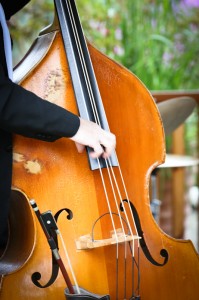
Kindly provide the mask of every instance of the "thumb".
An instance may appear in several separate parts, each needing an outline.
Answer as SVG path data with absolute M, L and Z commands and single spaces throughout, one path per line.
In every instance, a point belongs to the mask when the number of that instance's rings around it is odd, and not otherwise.
M 75 142 L 76 146 L 78 152 L 81 153 L 84 151 L 85 147 L 85 146 L 79 143 Z

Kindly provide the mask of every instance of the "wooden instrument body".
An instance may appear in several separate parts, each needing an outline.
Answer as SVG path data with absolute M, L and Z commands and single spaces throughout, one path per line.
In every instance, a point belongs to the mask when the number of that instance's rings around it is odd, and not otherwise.
M 163 263 L 159 252 L 163 248 L 168 251 L 169 259 L 166 265 L 161 267 L 152 265 L 140 250 L 140 261 L 141 275 L 140 294 L 142 300 L 196 299 L 199 294 L 199 257 L 190 241 L 176 240 L 164 234 L 153 219 L 150 209 L 149 188 L 150 174 L 155 167 L 163 162 L 165 157 L 164 136 L 161 120 L 155 104 L 150 94 L 138 78 L 123 67 L 108 58 L 89 44 L 89 50 L 110 128 L 117 137 L 117 153 L 130 200 L 134 203 L 139 215 L 146 242 L 151 254 L 157 262 Z M 90 170 L 86 153 L 78 154 L 75 145 L 72 141 L 63 138 L 53 143 L 48 143 L 15 136 L 13 169 L 13 188 L 18 189 L 27 195 L 28 199 L 35 199 L 41 211 L 52 210 L 53 214 L 65 207 L 70 209 L 73 213 L 73 219 L 69 221 L 64 214 L 60 216 L 58 223 L 59 228 L 62 233 L 79 285 L 87 290 L 100 294 L 110 294 L 112 300 L 116 299 L 115 290 L 115 246 L 110 246 L 89 250 L 76 250 L 75 240 L 81 236 L 90 233 L 94 221 L 101 215 L 107 212 L 106 202 L 99 172 Z M 0 299 L 30 300 L 37 299 L 47 300 L 65 299 L 64 293 L 65 283 L 60 272 L 55 283 L 47 288 L 38 288 L 31 281 L 32 274 L 36 271 L 40 272 L 42 276 L 41 282 L 45 284 L 49 279 L 51 272 L 51 254 L 44 235 L 34 216 L 29 212 L 31 224 L 35 226 L 27 259 L 12 272 L 12 269 L 1 278 Z M 60 33 L 57 33 L 50 49 L 43 60 L 39 63 L 21 83 L 25 88 L 30 90 L 42 97 L 73 112 L 78 113 L 71 80 Z M 124 279 L 123 261 L 124 245 L 120 244 L 119 248 L 121 257 L 119 276 L 120 299 L 123 299 Z M 108 220 L 96 227 L 96 238 L 107 237 Z M 131 297 L 131 279 L 127 278 L 127 296 Z M 122 189 L 118 169 L 114 167 L 119 183 Z M 131 262 L 129 248 L 128 250 L 128 266 Z M 103 170 L 105 180 L 108 181 L 106 170 Z M 60 251 L 62 258 L 65 257 L 61 246 Z M 27 201 L 26 197 L 22 195 L 23 201 Z M 68 264 L 65 260 L 66 267 L 68 271 Z

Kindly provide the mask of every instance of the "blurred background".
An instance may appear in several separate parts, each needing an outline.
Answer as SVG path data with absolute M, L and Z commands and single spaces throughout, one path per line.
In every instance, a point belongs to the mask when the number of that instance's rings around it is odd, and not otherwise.
M 199 125 L 198 120 L 199 108 L 199 0 L 94 0 L 76 0 L 78 10 L 85 34 L 89 41 L 105 54 L 123 65 L 136 74 L 151 92 L 156 91 L 154 98 L 158 100 L 158 92 L 163 95 L 170 91 L 174 91 L 173 98 L 179 91 L 185 94 L 189 92 L 194 94 L 198 104 L 186 121 L 177 129 L 166 136 L 166 150 L 168 154 L 180 154 L 182 159 L 186 156 L 197 160 L 199 151 Z M 156 195 L 159 201 L 159 210 L 158 223 L 163 230 L 170 235 L 177 238 L 190 238 L 198 250 L 199 215 L 198 164 L 183 167 L 160 168 L 157 174 Z M 11 32 L 14 44 L 14 64 L 18 63 L 27 51 L 41 30 L 52 22 L 54 14 L 54 4 L 52 0 L 32 0 L 24 9 L 13 17 L 10 22 Z M 176 202 L 180 201 L 179 206 Z

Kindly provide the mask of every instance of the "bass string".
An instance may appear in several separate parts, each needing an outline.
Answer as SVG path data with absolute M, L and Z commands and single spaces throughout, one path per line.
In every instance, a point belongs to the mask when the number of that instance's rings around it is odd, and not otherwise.
M 78 52 L 85 78 L 92 108 L 96 123 L 100 125 L 101 127 L 101 124 L 98 113 L 93 94 L 89 76 L 88 73 L 84 57 L 80 39 L 79 36 L 72 8 L 70 2 L 67 1 L 67 6 L 69 13 L 70 19 L 72 26 L 76 44 L 78 51 Z M 118 193 L 119 197 L 120 197 L 120 201 L 123 207 L 126 219 L 132 236 L 133 236 L 132 228 L 131 227 L 128 216 L 127 215 L 125 207 L 122 202 L 122 199 L 115 174 L 111 165 L 110 159 L 105 160 L 105 161 L 112 190 L 114 190 L 109 170 L 110 165 L 111 170 Z M 120 177 L 121 177 L 122 183 L 125 193 L 131 216 L 136 233 L 138 237 L 138 233 L 133 214 L 130 205 L 130 203 L 126 187 L 121 169 L 119 161 L 117 156 L 116 155 L 118 164 Z M 103 175 L 100 164 L 98 159 L 98 164 L 101 176 L 103 178 Z M 107 200 L 107 202 L 110 202 L 108 198 L 108 196 L 107 192 L 105 192 Z M 101 180 L 103 180 L 103 185 L 105 190 L 107 190 L 104 183 L 105 183 L 104 179 Z M 115 229 L 115 225 L 113 225 L 114 230 L 115 232 L 116 237 L 117 235 Z M 118 215 L 120 216 L 121 215 L 119 210 L 118 211 Z M 133 240 L 133 248 L 134 250 L 134 238 Z M 111 217 L 111 212 L 109 208 L 110 215 Z M 122 223 L 121 218 L 121 216 L 120 218 L 120 222 Z M 116 206 L 117 208 L 118 209 L 118 203 Z M 108 204 L 108 207 L 110 207 L 110 204 Z M 138 247 L 139 245 L 139 240 L 138 242 Z M 133 255 L 134 255 L 134 251 L 133 250 Z M 112 222 L 113 224 L 113 219 Z M 115 191 L 114 194 L 115 195 Z M 115 200 L 115 196 L 114 197 Z
M 101 126 L 101 124 L 96 105 L 87 69 L 79 36 L 70 2 L 71 1 L 66 1 L 67 7 L 69 14 L 70 19 L 76 44 L 84 75 L 91 105 L 93 110 L 94 118 L 96 123 Z M 134 257 L 135 249 L 135 242 L 132 230 L 125 206 L 123 203 L 121 194 L 119 186 L 116 178 L 115 173 L 112 167 L 110 159 L 105 159 L 106 169 L 108 173 L 108 176 L 113 194 L 121 224 L 124 237 L 125 237 L 125 245 L 126 243 L 126 235 L 125 233 L 121 215 L 117 201 L 116 192 L 114 187 L 113 182 L 114 181 L 116 188 L 118 194 L 122 205 L 127 222 L 132 238 L 132 257 Z M 117 247 L 117 255 L 116 253 L 117 261 L 119 255 L 118 250 L 118 246 L 119 242 L 117 236 L 115 223 L 113 219 L 110 202 L 105 181 L 99 159 L 97 159 L 99 169 L 103 187 L 112 224 L 115 235 Z M 118 164 L 119 172 L 127 201 L 130 213 L 137 236 L 138 236 L 138 233 L 131 207 L 130 202 L 128 195 L 127 190 L 122 172 L 118 157 L 116 154 Z M 126 258 L 126 247 L 125 249 L 125 260 Z M 89 121 L 89 116 L 87 111 L 87 116 Z M 138 240 L 138 248 L 139 246 L 139 238 Z M 109 169 L 109 168 L 111 169 L 111 174 Z M 113 176 L 113 181 L 111 180 Z
M 78 52 L 82 67 L 87 87 L 88 93 L 89 91 L 89 96 L 91 104 L 95 119 L 98 124 L 100 123 L 99 117 L 97 113 L 96 108 L 94 105 L 94 98 L 90 82 L 89 77 L 86 66 L 80 41 L 76 26 L 74 17 L 70 2 L 66 1 L 67 8 L 69 13 L 70 20 L 71 26 L 72 24 L 73 33 L 77 47 Z M 113 228 L 116 238 L 117 240 L 116 230 L 113 218 L 111 213 L 110 200 L 109 202 L 106 186 L 102 172 L 99 159 L 97 159 L 98 166 L 100 171 L 100 174 L 105 195 L 110 215 Z M 87 113 L 87 118 L 89 121 L 89 116 L 88 111 L 85 104 L 85 110 Z M 118 239 L 117 242 L 118 244 Z
M 88 93 L 89 93 L 90 101 L 96 123 L 101 126 L 100 120 L 98 114 L 90 81 L 82 49 L 73 13 L 70 2 L 66 1 L 66 3 L 69 14 L 70 19 L 77 48 L 83 71 Z M 112 167 L 109 158 L 107 163 L 107 159 L 105 161 L 109 179 L 113 193 L 121 224 L 124 236 L 126 237 L 124 230 L 123 224 L 116 197 L 115 189 L 114 188 L 109 169 L 110 165 L 112 175 L 117 189 L 118 194 L 120 198 L 120 201 L 123 207 L 126 218 L 132 237 L 133 235 L 129 220 L 126 211 L 125 207 L 122 202 L 121 192 L 120 192 L 116 177 Z M 118 240 L 115 226 L 111 211 L 110 203 L 105 182 L 104 178 L 100 164 L 99 159 L 97 159 L 104 191 L 106 198 L 107 203 L 109 210 L 110 216 L 117 243 L 117 262 L 118 260 Z M 118 158 L 117 158 L 119 169 L 120 176 L 122 180 L 122 182 L 125 192 L 127 201 L 135 229 L 138 236 L 135 222 L 130 205 L 129 197 L 128 196 L 126 187 L 119 162 Z M 134 251 L 135 247 L 134 238 L 133 237 L 132 243 L 132 255 L 134 258 Z M 87 109 L 85 106 L 85 110 L 87 113 L 87 117 L 89 121 L 89 118 Z M 126 259 L 126 247 L 125 248 L 125 261 Z M 138 241 L 138 247 L 139 245 L 139 239 Z M 117 279 L 118 277 L 118 271 L 117 273 Z M 125 283 L 126 281 L 126 275 L 125 277 Z M 63 11 L 63 6 L 62 9 Z M 126 241 L 125 244 L 126 245 Z
M 120 175 L 120 176 L 125 193 L 125 195 L 127 202 L 130 214 L 133 224 L 136 234 L 137 238 L 138 236 L 138 232 L 137 228 L 131 207 L 129 197 L 126 186 L 122 172 L 120 164 L 116 153 L 116 156 L 118 164 L 118 168 Z M 122 204 L 124 211 L 126 219 L 127 219 L 128 225 L 131 231 L 131 235 L 133 236 L 132 228 L 131 228 L 129 220 L 125 206 L 122 202 L 122 198 L 120 198 L 120 200 Z M 111 170 L 112 173 L 115 179 L 115 183 L 117 187 L 119 193 L 119 188 L 117 184 L 117 180 L 116 180 L 115 176 L 111 163 L 109 163 Z M 134 251 L 135 247 L 134 238 L 132 241 L 133 254 L 132 252 L 133 258 L 134 256 Z M 139 241 L 139 237 L 137 240 L 138 247 L 138 249 L 140 245 Z
M 69 268 L 71 272 L 71 274 L 73 278 L 74 284 L 76 288 L 77 294 L 81 295 L 80 294 L 79 286 L 78 284 L 74 270 L 67 250 L 65 244 L 63 237 L 60 232 L 59 237 L 60 235 L 61 242 L 65 256 L 69 266 Z M 65 18 L 64 10 L 63 6 L 62 1 L 58 0 L 60 5 L 60 8 L 62 12 L 62 16 Z M 66 19 L 65 22 L 66 24 Z
M 64 253 L 68 262 L 69 268 L 71 272 L 72 278 L 73 276 L 74 284 L 75 284 L 77 293 L 80 294 L 80 292 L 79 285 L 78 285 L 74 270 L 73 269 L 72 264 L 70 258 L 68 254 L 68 252 L 66 248 L 65 243 L 63 239 L 63 237 L 60 231 L 59 230 L 59 234 L 61 241 L 63 247 Z

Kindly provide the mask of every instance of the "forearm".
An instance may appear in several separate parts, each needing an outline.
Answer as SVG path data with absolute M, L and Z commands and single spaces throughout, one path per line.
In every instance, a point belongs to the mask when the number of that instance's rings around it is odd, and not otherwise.
M 64 109 L 58 106 L 40 98 L 34 94 L 11 82 L 9 79 L 0 77 L 0 82 L 0 128 L 10 132 L 37 139 L 52 141 L 62 137 L 72 137 L 78 130 L 80 122 L 79 117 Z

